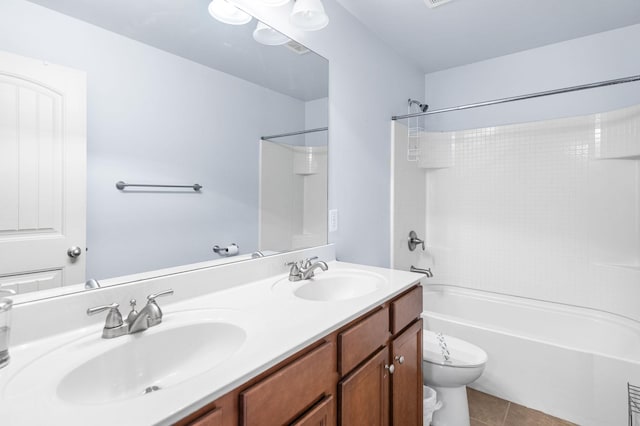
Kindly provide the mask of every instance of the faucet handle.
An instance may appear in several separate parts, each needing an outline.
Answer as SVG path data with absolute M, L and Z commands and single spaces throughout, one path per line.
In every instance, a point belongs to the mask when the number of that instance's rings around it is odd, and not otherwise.
M 87 315 L 93 315 L 104 311 L 109 309 L 109 312 L 106 319 L 104 328 L 108 329 L 112 328 L 116 328 L 123 325 L 123 321 L 121 313 L 119 311 L 119 304 L 115 302 L 109 305 L 105 305 L 89 308 L 87 310 Z
M 148 295 L 147 298 L 148 302 L 155 302 L 155 299 L 158 297 L 170 295 L 173 295 L 174 293 L 173 289 L 169 289 L 161 292 Z
M 305 269 L 310 267 L 313 261 L 318 259 L 318 256 L 312 256 L 314 257 L 306 258 L 302 261 L 302 268 Z
M 136 299 L 132 299 L 131 298 L 130 303 L 131 310 L 127 316 L 127 323 L 130 324 L 134 322 L 138 315 L 138 311 L 136 309 L 136 303 L 137 303 Z
M 290 274 L 298 274 L 300 269 L 302 266 L 302 261 L 293 261 L 285 263 L 285 266 L 291 266 Z

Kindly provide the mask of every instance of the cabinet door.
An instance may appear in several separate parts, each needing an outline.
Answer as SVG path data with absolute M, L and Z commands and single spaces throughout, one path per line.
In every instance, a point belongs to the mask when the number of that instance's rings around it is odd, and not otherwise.
M 335 401 L 332 395 L 329 395 L 314 406 L 310 411 L 290 426 L 336 426 Z
M 389 422 L 388 408 L 389 404 L 389 373 L 386 367 L 388 363 L 389 350 L 385 346 L 368 361 L 339 383 L 340 426 L 387 426 Z
M 420 319 L 392 341 L 392 361 L 395 367 L 394 373 L 391 377 L 392 407 L 392 424 L 396 426 L 415 426 L 422 425 L 422 388 L 423 384 L 422 371 L 422 320 Z

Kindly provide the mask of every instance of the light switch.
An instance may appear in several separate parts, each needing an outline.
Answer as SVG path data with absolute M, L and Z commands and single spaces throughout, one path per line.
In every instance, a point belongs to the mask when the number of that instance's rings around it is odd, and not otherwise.
M 329 232 L 336 232 L 338 229 L 338 210 L 336 209 L 331 209 L 333 210 L 329 210 Z

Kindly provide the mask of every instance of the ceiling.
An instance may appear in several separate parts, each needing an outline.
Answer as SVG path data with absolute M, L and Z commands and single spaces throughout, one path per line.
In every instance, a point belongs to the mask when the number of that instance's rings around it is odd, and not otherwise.
M 220 23 L 210 16 L 207 10 L 209 0 L 147 0 L 141 1 L 121 0 L 98 1 L 94 0 L 29 0 L 35 3 L 160 49 L 298 99 L 306 101 L 328 97 L 328 61 L 313 52 L 301 55 L 293 52 L 284 46 L 267 46 L 257 43 L 251 36 L 258 22 L 254 19 L 250 24 L 237 26 Z
M 576 38 L 634 24 L 640 23 L 640 0 L 454 0 L 432 9 L 428 8 L 423 0 L 336 0 L 381 39 L 401 54 L 419 65 L 426 74 L 432 72 Z

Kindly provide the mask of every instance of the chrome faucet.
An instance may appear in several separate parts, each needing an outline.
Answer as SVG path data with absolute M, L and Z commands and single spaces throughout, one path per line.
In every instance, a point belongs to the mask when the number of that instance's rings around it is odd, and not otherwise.
M 147 296 L 147 304 L 139 313 L 135 314 L 135 299 L 132 300 L 132 312 L 128 315 L 129 325 L 129 332 L 130 334 L 145 330 L 150 327 L 157 325 L 161 323 L 163 314 L 155 299 L 160 296 L 171 295 L 175 292 L 171 289 L 155 294 L 151 294 Z
M 305 280 L 309 279 L 314 277 L 314 273 L 315 269 L 319 268 L 323 271 L 327 271 L 328 270 L 328 266 L 326 262 L 322 261 L 318 261 L 301 270 L 302 274 L 302 279 Z
M 120 312 L 118 303 L 90 308 L 86 311 L 89 316 L 109 309 L 103 330 L 102 337 L 108 339 L 118 337 L 127 334 L 131 334 L 145 330 L 150 327 L 157 325 L 161 323 L 163 314 L 155 299 L 160 296 L 171 295 L 175 292 L 171 289 L 165 291 L 147 296 L 147 305 L 139 312 L 135 311 L 136 299 L 130 300 L 131 311 L 128 315 L 126 321 L 124 321 Z
M 289 281 L 296 282 L 301 280 L 302 278 L 302 274 L 300 270 L 301 265 L 302 261 L 292 261 L 294 262 L 289 262 L 284 265 L 286 266 L 290 266 L 289 277 L 288 276 Z
M 102 338 L 109 339 L 121 336 L 128 333 L 128 326 L 124 322 L 121 314 L 119 310 L 119 303 L 113 303 L 109 305 L 99 306 L 87 309 L 87 315 L 93 315 L 109 309 L 103 329 Z
M 324 271 L 328 271 L 328 266 L 326 262 L 320 261 L 313 263 L 311 262 L 319 258 L 316 255 L 315 257 L 309 258 L 296 262 L 290 262 L 286 263 L 286 266 L 291 266 L 289 274 L 289 281 L 296 282 L 302 280 L 306 280 L 314 277 L 315 270 L 319 268 Z

